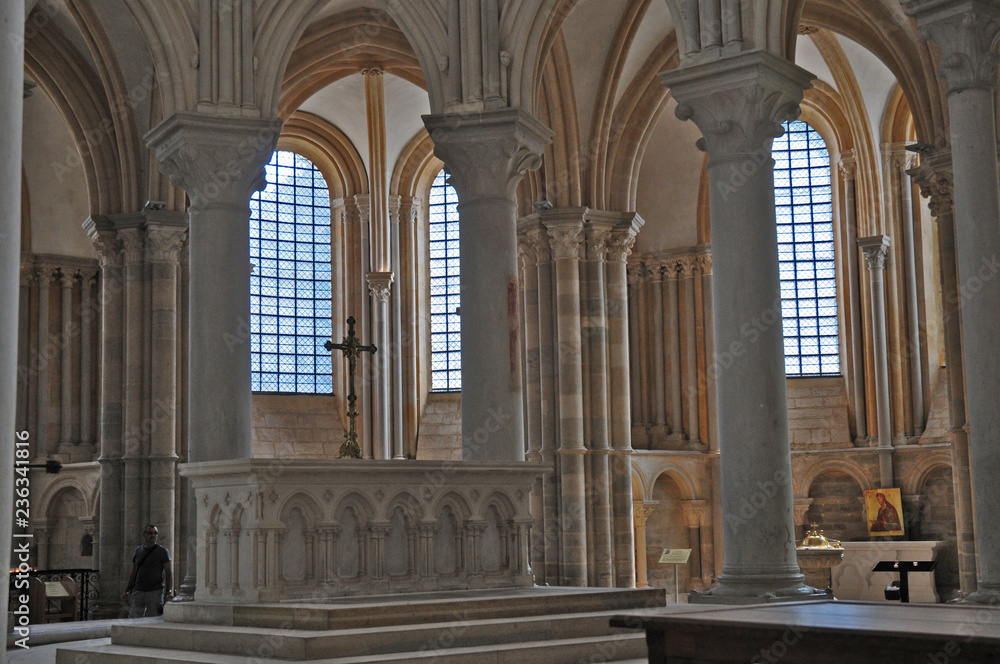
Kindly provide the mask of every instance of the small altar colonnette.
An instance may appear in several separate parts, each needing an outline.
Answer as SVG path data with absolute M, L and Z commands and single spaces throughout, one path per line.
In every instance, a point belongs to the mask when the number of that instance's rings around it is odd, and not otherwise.
M 409 461 L 404 463 L 364 460 L 249 459 L 184 464 L 180 472 L 192 482 L 197 504 L 198 544 L 196 601 L 212 603 L 242 603 L 435 590 L 530 587 L 533 582 L 529 569 L 528 536 L 532 519 L 528 501 L 533 481 L 544 471 L 538 464 L 521 462 L 479 462 Z

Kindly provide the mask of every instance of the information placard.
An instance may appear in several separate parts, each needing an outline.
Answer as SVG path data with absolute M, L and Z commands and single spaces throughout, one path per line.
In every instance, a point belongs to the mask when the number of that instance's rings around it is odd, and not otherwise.
M 662 554 L 659 560 L 659 564 L 685 564 L 688 562 L 692 549 L 664 549 Z

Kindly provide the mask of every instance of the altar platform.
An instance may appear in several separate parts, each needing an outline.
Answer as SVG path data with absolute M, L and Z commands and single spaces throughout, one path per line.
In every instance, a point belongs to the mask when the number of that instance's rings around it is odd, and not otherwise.
M 855 664 L 871 662 L 882 664 L 989 664 L 1000 662 L 1000 607 L 968 605 L 925 605 L 826 600 L 743 606 L 700 608 L 696 611 L 621 615 L 612 618 L 611 626 L 645 630 L 650 664 L 721 664 L 777 662 L 784 664 Z

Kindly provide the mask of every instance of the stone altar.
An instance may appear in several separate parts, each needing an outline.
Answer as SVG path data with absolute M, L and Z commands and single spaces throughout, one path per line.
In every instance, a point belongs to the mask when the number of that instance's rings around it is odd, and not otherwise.
M 875 573 L 871 571 L 874 565 L 881 560 L 914 560 L 927 561 L 936 559 L 938 550 L 946 543 L 939 541 L 877 541 L 873 542 L 842 542 L 845 561 L 831 570 L 832 589 L 836 598 L 847 600 L 885 601 L 884 588 L 892 581 L 897 579 L 899 575 L 892 573 Z M 909 575 L 910 601 L 914 603 L 938 603 L 940 599 L 936 590 L 934 572 Z
M 523 462 L 373 461 L 369 460 L 243 459 L 182 464 L 180 473 L 192 482 L 197 502 L 198 546 L 196 602 L 241 603 L 452 589 L 529 587 L 534 583 L 528 567 L 528 541 L 530 524 L 529 495 L 533 481 L 544 471 L 541 465 Z

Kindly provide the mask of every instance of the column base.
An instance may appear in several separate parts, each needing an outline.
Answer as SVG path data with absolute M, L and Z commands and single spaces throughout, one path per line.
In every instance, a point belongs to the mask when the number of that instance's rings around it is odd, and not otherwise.
M 803 574 L 787 576 L 751 575 L 741 576 L 735 579 L 730 575 L 723 574 L 718 580 L 718 585 L 704 592 L 690 591 L 688 598 L 688 604 L 711 604 L 742 605 L 825 599 L 833 599 L 832 590 L 821 590 L 805 585 Z
M 1000 606 L 1000 587 L 991 587 L 980 584 L 979 590 L 971 593 L 960 603 L 967 604 L 985 605 L 996 606 Z

